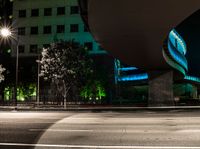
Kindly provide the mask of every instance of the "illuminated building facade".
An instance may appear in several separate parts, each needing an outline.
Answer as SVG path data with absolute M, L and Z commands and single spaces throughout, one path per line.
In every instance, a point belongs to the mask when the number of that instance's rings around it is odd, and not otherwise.
M 184 80 L 186 81 L 190 81 L 194 83 L 200 83 L 200 78 L 198 77 L 187 75 L 188 69 L 188 65 L 187 60 L 185 56 L 187 51 L 187 47 L 185 42 L 182 38 L 176 31 L 174 28 L 169 34 L 169 36 L 165 46 L 163 48 L 163 54 L 168 64 L 172 66 L 175 69 L 184 75 Z M 117 60 L 115 62 L 115 82 L 132 81 L 147 80 L 148 78 L 148 74 L 143 72 L 144 73 L 139 72 L 139 73 L 134 72 L 133 71 L 131 75 L 123 75 L 123 72 L 138 70 L 136 67 L 125 67 L 121 66 L 120 62 L 121 61 Z
M 87 30 L 83 23 L 79 13 L 79 8 L 78 4 L 76 0 L 34 0 L 14 0 L 13 5 L 13 26 L 16 27 L 16 32 L 18 33 L 19 43 L 19 56 L 24 57 L 37 56 L 38 50 L 44 47 L 48 47 L 50 43 L 59 40 L 74 40 L 89 49 L 91 54 L 105 54 L 105 51 L 100 48 L 98 44 L 94 40 L 90 33 Z M 13 57 L 15 54 L 13 51 L 12 53 Z
M 50 43 L 60 39 L 65 40 L 74 40 L 89 49 L 91 54 L 105 56 L 106 52 L 96 43 L 88 30 L 87 26 L 93 34 L 95 39 L 107 50 L 113 53 L 113 55 L 126 63 L 137 67 L 122 67 L 118 60 L 115 61 L 115 83 L 122 82 L 142 80 L 151 80 L 151 72 L 156 70 L 163 71 L 171 71 L 172 75 L 168 76 L 170 81 L 167 86 L 174 81 L 184 78 L 194 82 L 199 82 L 199 78 L 187 75 L 189 65 L 185 56 L 187 50 L 185 42 L 175 29 L 170 32 L 170 30 L 183 20 L 185 16 L 190 14 L 197 8 L 194 5 L 184 8 L 185 12 L 173 17 L 172 17 L 174 13 L 183 11 L 183 8 L 177 7 L 177 9 L 169 12 L 171 1 L 166 2 L 166 6 L 162 10 L 163 12 L 167 11 L 167 14 L 157 15 L 157 12 L 151 11 L 156 6 L 149 7 L 144 10 L 148 12 L 137 15 L 133 13 L 127 14 L 125 18 L 124 15 L 126 12 L 133 12 L 133 5 L 140 8 L 145 2 L 147 7 L 152 5 L 150 1 L 142 0 L 138 3 L 127 5 L 123 8 L 121 8 L 121 1 L 105 0 L 80 0 L 82 10 L 81 11 L 86 24 L 85 26 L 79 14 L 79 9 L 77 0 L 15 0 L 13 3 L 13 26 L 15 26 L 19 41 L 19 56 L 24 58 L 37 57 L 38 53 L 38 49 L 42 49 L 44 47 L 48 47 Z M 15 56 L 15 49 L 16 45 L 13 45 L 12 56 Z M 152 20 L 146 18 L 146 13 L 151 12 L 149 15 Z M 158 5 L 160 5 L 164 2 L 157 0 Z M 102 8 L 100 5 L 104 6 L 105 9 L 101 14 Z M 179 6 L 179 3 L 174 3 L 174 7 Z M 128 0 L 127 3 L 133 3 L 133 0 Z M 144 69 L 146 71 L 141 71 L 136 68 Z M 119 7 L 122 9 L 112 9 Z M 136 18 L 130 20 L 130 17 Z M 174 79 L 173 75 L 178 77 Z M 115 3 L 115 7 L 113 7 L 113 3 Z M 115 17 L 108 17 L 113 15 Z M 170 99 L 172 96 L 170 93 Z M 143 22 L 138 22 L 142 20 Z
M 12 44 L 12 50 L 11 55 L 13 59 L 13 65 L 15 64 L 16 50 L 17 44 L 19 51 L 19 84 L 26 84 L 27 82 L 35 85 L 38 80 L 38 65 L 36 62 L 40 53 L 42 48 L 46 48 L 52 43 L 61 40 L 73 40 L 89 50 L 89 54 L 90 53 L 95 62 L 95 69 L 101 69 L 102 63 L 106 63 L 106 65 L 112 62 L 106 51 L 101 48 L 95 41 L 90 33 L 85 26 L 81 18 L 78 4 L 77 0 L 15 0 L 13 2 L 13 14 L 12 25 L 14 32 L 15 40 Z M 41 80 L 40 84 L 41 94 L 47 94 L 42 91 L 44 88 Z M 113 70 L 112 66 L 112 70 L 107 70 L 110 74 Z M 12 87 L 7 87 L 8 91 Z M 9 94 L 8 98 L 12 98 Z M 107 73 L 104 71 L 105 75 Z

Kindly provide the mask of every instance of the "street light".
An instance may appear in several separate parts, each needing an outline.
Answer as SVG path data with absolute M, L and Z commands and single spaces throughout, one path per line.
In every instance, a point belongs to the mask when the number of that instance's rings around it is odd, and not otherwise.
M 19 51 L 18 47 L 19 43 L 19 39 L 17 38 L 16 42 L 17 40 L 16 55 L 16 76 L 14 92 L 14 105 L 16 111 L 17 109 L 17 93 L 18 79 L 18 57 Z M 3 39 L 7 39 L 11 37 L 12 37 L 12 33 L 10 28 L 8 27 L 1 27 L 0 30 L 0 35 Z
M 9 28 L 5 27 L 4 27 L 0 29 L 0 35 L 4 38 L 9 38 L 12 34 Z

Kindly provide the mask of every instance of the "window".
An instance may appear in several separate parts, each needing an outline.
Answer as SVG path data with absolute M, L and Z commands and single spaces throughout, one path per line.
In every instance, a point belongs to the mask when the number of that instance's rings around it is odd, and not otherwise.
M 32 17 L 36 17 L 39 16 L 39 9 L 32 9 L 31 11 L 31 15 Z
M 25 27 L 21 27 L 19 28 L 18 29 L 18 35 L 25 35 Z
M 50 46 L 50 44 L 43 44 L 43 48 L 49 48 Z
M 37 53 L 38 46 L 36 45 L 30 45 L 30 53 Z
M 64 33 L 65 31 L 65 26 L 63 25 L 57 25 L 57 33 Z
M 44 26 L 43 29 L 43 33 L 46 34 L 51 34 L 51 26 Z
M 19 53 L 24 53 L 25 49 L 25 45 L 19 45 L 18 47 Z
M 19 17 L 20 18 L 26 17 L 26 10 L 19 10 L 19 15 L 18 13 Z
M 40 54 L 42 52 L 42 48 L 38 48 L 37 50 L 37 54 Z
M 79 7 L 77 6 L 71 6 L 70 9 L 70 14 L 78 14 L 79 12 Z
M 85 48 L 89 50 L 93 50 L 93 43 L 91 42 L 85 42 L 84 45 Z
M 31 34 L 34 35 L 38 34 L 38 27 L 31 27 Z
M 65 13 L 65 7 L 58 7 L 57 10 L 57 15 L 64 15 Z
M 79 28 L 78 24 L 71 24 L 70 27 L 70 32 L 78 32 L 79 30 Z
M 44 8 L 44 16 L 51 16 L 52 14 L 52 8 Z

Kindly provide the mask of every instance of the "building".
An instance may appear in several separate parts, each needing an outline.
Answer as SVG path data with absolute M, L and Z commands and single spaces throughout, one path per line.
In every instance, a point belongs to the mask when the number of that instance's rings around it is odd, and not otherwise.
M 197 99 L 199 84 L 200 86 L 200 78 L 198 77 L 192 76 L 187 73 L 188 69 L 187 59 L 183 56 L 185 55 L 187 51 L 186 44 L 182 37 L 177 33 L 175 29 L 170 32 L 168 39 L 168 46 L 169 52 L 166 53 L 165 57 L 167 57 L 169 62 L 172 62 L 168 64 L 178 69 L 184 76 L 184 78 L 174 79 L 174 83 L 173 87 L 174 92 L 174 96 L 178 97 L 183 96 L 187 96 L 187 98 L 193 98 Z M 122 84 L 125 82 L 132 82 L 135 84 L 148 84 L 148 78 L 149 78 L 148 74 L 144 71 L 142 71 L 135 67 L 125 66 L 118 60 L 116 60 L 115 63 L 115 84 L 117 85 Z M 183 54 L 184 55 L 176 54 L 179 52 Z M 178 64 L 174 63 L 177 62 Z
M 42 49 L 44 47 L 48 47 L 50 43 L 51 43 L 57 40 L 74 40 L 84 46 L 85 46 L 89 49 L 91 54 L 105 54 L 105 51 L 95 42 L 93 38 L 84 25 L 81 18 L 79 14 L 79 8 L 77 0 L 33 0 L 15 0 L 13 3 L 13 26 L 15 29 L 18 37 L 16 37 L 19 43 L 15 43 L 14 45 L 19 44 L 19 57 L 26 57 L 35 56 L 39 53 L 38 49 Z M 14 56 L 16 50 L 12 51 L 12 56 Z M 14 49 L 17 46 L 13 46 Z
M 126 23 L 115 19 L 119 18 L 123 20 L 123 16 L 121 15 L 109 18 L 112 13 L 110 14 L 107 11 L 110 12 L 111 8 L 106 11 L 100 15 L 100 19 L 104 19 L 104 15 L 106 13 L 110 15 L 105 16 L 108 21 L 97 23 L 100 29 L 102 24 L 107 26 L 107 31 L 95 32 L 100 34 L 94 34 L 94 37 L 105 47 L 128 64 L 133 64 L 132 61 L 140 68 L 146 68 L 143 70 L 140 70 L 135 67 L 125 67 L 117 60 L 110 56 L 95 42 L 93 37 L 88 30 L 94 31 L 96 26 L 91 27 L 92 25 L 88 23 L 88 17 L 87 2 L 90 0 L 80 0 L 82 18 L 83 16 L 85 22 L 82 21 L 78 4 L 78 0 L 13 0 L 1 0 L 1 21 L 3 25 L 12 19 L 12 24 L 14 36 L 11 55 L 13 58 L 13 70 L 15 69 L 16 49 L 18 45 L 19 53 L 19 82 L 37 82 L 38 76 L 36 59 L 38 59 L 40 52 L 43 47 L 48 47 L 53 42 L 60 40 L 73 40 L 88 48 L 95 61 L 97 71 L 102 69 L 104 73 L 98 73 L 97 75 L 106 75 L 110 83 L 107 83 L 107 88 L 111 88 L 111 83 L 114 83 L 114 79 L 116 84 L 132 82 L 134 84 L 148 84 L 149 75 L 144 70 L 150 70 L 150 68 L 161 70 L 172 69 L 176 74 L 184 76 L 184 81 L 199 82 L 199 78 L 186 75 L 188 70 L 187 59 L 185 58 L 186 50 L 186 46 L 185 42 L 175 30 L 172 30 L 169 35 L 170 42 L 165 45 L 163 49 L 153 48 L 155 51 L 150 53 L 156 54 L 154 53 L 160 54 L 158 56 L 142 57 L 143 61 L 141 61 L 140 55 L 142 52 L 145 56 L 148 51 L 146 46 L 141 53 L 140 48 L 136 49 L 135 46 L 142 45 L 142 46 L 146 45 L 141 41 L 146 38 L 141 38 L 138 43 L 135 39 L 139 39 L 139 36 L 132 38 L 130 34 L 132 30 L 136 20 L 132 20 L 133 22 Z M 162 39 L 158 38 L 150 38 L 151 42 L 149 42 L 149 46 L 155 46 L 153 42 L 157 43 Z M 168 19 L 164 19 L 166 27 L 169 27 L 170 22 L 166 22 Z M 103 35 L 100 33 L 102 33 L 106 40 L 101 40 L 99 37 Z M 145 30 L 151 28 L 147 22 Z M 161 29 L 163 33 L 168 29 L 156 28 L 157 30 Z M 131 54 L 132 50 L 136 50 L 133 58 Z M 132 10 L 132 5 L 126 7 L 131 10 Z M 171 82 L 173 82 L 173 78 L 169 75 Z M 143 31 L 142 25 L 138 27 Z M 120 6 L 120 2 L 114 2 Z M 172 19 L 170 23 L 177 20 Z M 110 0 L 108 3 L 115 3 Z M 132 39 L 134 39 L 135 44 L 133 44 Z M 127 33 L 122 36 L 121 33 Z M 116 31 L 115 24 L 118 28 Z M 90 4 L 94 4 L 95 0 Z M 121 13 L 116 9 L 117 13 Z M 164 17 L 172 17 L 168 15 Z M 160 59 L 160 55 L 164 57 Z M 153 33 L 156 34 L 156 29 Z M 126 19 L 130 20 L 128 16 Z M 99 7 L 96 4 L 95 7 Z M 114 7 L 110 5 L 109 7 Z
M 12 9 L 13 1 L 11 0 L 0 0 L 0 26 L 10 26 L 12 23 Z M 10 41 L 5 40 L 1 39 L 0 42 L 0 53 L 9 53 L 11 52 L 10 47 Z
M 12 10 L 13 0 L 0 0 L 0 20 L 1 24 L 10 24 L 12 20 Z
M 39 58 L 42 48 L 48 47 L 52 43 L 61 40 L 73 40 L 88 49 L 91 56 L 95 62 L 95 67 L 96 71 L 103 71 L 98 73 L 99 74 L 108 75 L 109 81 L 113 83 L 114 77 L 113 68 L 113 58 L 95 42 L 92 36 L 84 24 L 80 15 L 79 5 L 77 0 L 14 0 L 12 10 L 13 10 L 12 25 L 13 33 L 11 54 L 13 67 L 12 72 L 13 76 L 15 76 L 15 70 L 19 71 L 18 72 L 18 86 L 23 86 L 22 84 L 30 83 L 36 85 L 39 79 L 38 74 L 38 63 L 35 62 Z M 16 60 L 16 54 L 17 48 L 18 46 L 19 55 L 18 59 L 19 63 L 18 69 L 15 68 Z M 7 87 L 6 94 L 10 95 L 10 88 L 11 87 Z M 42 83 L 40 78 L 40 89 L 43 90 Z M 15 82 L 14 77 L 8 81 Z M 107 86 L 110 87 L 110 83 L 107 83 Z M 20 100 L 24 100 L 23 96 Z M 8 99 L 13 97 L 9 96 Z M 34 92 L 34 97 L 36 94 Z M 42 94 L 42 90 L 40 93 Z
M 188 63 L 186 52 L 189 56 L 192 50 L 187 50 L 187 46 L 186 43 L 176 30 L 179 25 L 184 24 L 189 16 L 190 16 L 199 9 L 197 5 L 198 1 L 185 1 L 180 5 L 179 1 L 173 1 L 173 10 L 171 1 L 165 1 L 155 0 L 152 4 L 152 1 L 139 0 L 137 1 L 121 1 L 111 0 L 107 1 L 103 0 L 102 1 L 96 0 L 79 0 L 81 7 L 81 15 L 97 42 L 101 44 L 103 48 L 109 51 L 118 58 L 128 65 L 135 66 L 140 69 L 145 70 L 149 74 L 141 74 L 135 75 L 135 74 L 124 76 L 117 76 L 115 80 L 122 81 L 131 81 L 141 79 L 143 80 L 148 79 L 149 91 L 149 106 L 159 106 L 174 105 L 173 87 L 173 83 L 179 80 L 187 80 L 195 82 L 199 82 L 199 76 L 194 77 L 189 71 L 191 71 L 191 65 L 197 66 L 196 71 L 199 71 L 199 63 L 197 59 L 192 63 Z M 119 72 L 127 73 L 128 68 L 118 68 Z M 131 71 L 136 70 L 135 67 L 130 67 Z M 101 11 L 103 7 L 105 11 Z M 189 74 L 193 76 L 186 76 Z
M 10 46 L 11 40 L 4 40 L 1 36 L 0 38 L 0 64 L 2 64 L 7 70 L 4 74 L 4 76 L 6 72 L 6 80 L 11 80 L 11 74 L 8 70 L 9 68 L 9 70 L 13 69 L 12 66 L 12 62 L 10 60 L 11 47 Z M 12 7 L 13 1 L 11 0 L 0 0 L 0 27 L 3 26 L 10 26 L 12 23 Z M 2 101 L 2 97 L 3 91 L 7 82 L 8 81 L 4 81 L 1 83 L 0 90 L 0 102 Z

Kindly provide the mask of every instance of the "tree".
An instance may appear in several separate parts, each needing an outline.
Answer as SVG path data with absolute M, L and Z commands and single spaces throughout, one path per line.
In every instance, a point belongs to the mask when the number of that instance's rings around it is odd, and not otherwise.
M 55 43 L 54 43 L 48 48 L 44 48 L 42 52 L 42 56 L 41 61 L 39 61 L 41 68 L 40 76 L 42 76 L 45 80 L 49 80 L 50 82 L 54 83 L 57 89 L 57 92 L 61 94 L 64 98 L 64 104 L 66 107 L 66 99 L 69 95 L 69 93 L 70 89 L 73 97 L 77 97 L 78 93 L 75 90 L 80 87 L 86 82 L 87 78 L 92 71 L 91 66 L 91 60 L 89 57 L 87 49 L 82 47 L 78 44 L 73 41 L 60 41 Z
M 3 74 L 3 73 L 6 69 L 2 67 L 4 66 L 0 65 L 0 82 L 2 82 L 5 78 Z
M 102 84 L 102 82 L 95 80 L 91 80 L 87 82 L 87 83 L 82 89 L 80 93 L 81 97 L 89 101 L 92 101 L 94 104 L 96 101 L 100 101 L 101 103 L 102 98 L 104 98 L 106 96 L 105 89 Z

